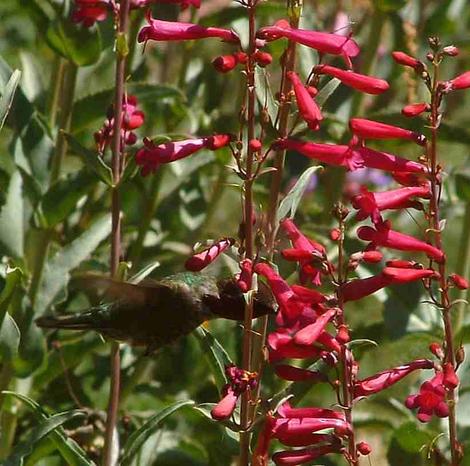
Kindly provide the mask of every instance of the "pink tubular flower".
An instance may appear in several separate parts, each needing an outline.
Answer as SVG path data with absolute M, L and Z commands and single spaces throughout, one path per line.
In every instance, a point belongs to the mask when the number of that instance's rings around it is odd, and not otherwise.
M 190 271 L 197 272 L 203 269 L 213 262 L 220 254 L 230 247 L 233 243 L 233 239 L 222 239 L 217 242 L 213 245 L 203 251 L 192 256 L 186 260 L 185 264 L 185 268 Z
M 257 384 L 257 374 L 254 372 L 249 372 L 232 365 L 225 366 L 225 373 L 229 382 L 223 388 L 224 396 L 212 410 L 211 413 L 212 418 L 216 420 L 225 420 L 231 416 L 236 406 L 237 401 L 241 394 L 249 390 L 256 388 Z
M 314 285 L 321 285 L 321 278 L 320 271 L 313 266 L 311 267 L 306 267 L 312 264 L 312 260 L 316 257 L 317 259 L 323 257 L 325 253 L 325 248 L 320 244 L 308 238 L 300 232 L 292 220 L 287 218 L 280 222 L 281 228 L 285 231 L 294 246 L 293 248 L 282 251 L 283 257 L 287 260 L 299 261 L 301 268 L 301 276 L 302 280 L 309 278 Z
M 416 70 L 423 69 L 423 63 L 418 60 L 415 58 L 403 52 L 399 51 L 394 51 L 393 53 L 392 51 L 392 56 L 396 63 L 401 64 L 401 65 L 410 67 Z
M 220 421 L 220 420 L 224 420 L 230 417 L 235 409 L 238 397 L 230 387 L 227 391 L 227 393 L 211 411 L 211 415 L 213 419 Z
M 290 40 L 315 49 L 322 53 L 337 55 L 343 55 L 348 63 L 350 63 L 350 58 L 359 55 L 359 48 L 355 41 L 349 37 L 335 34 L 291 28 L 287 20 L 279 20 L 274 25 L 259 29 L 257 33 L 258 38 L 270 41 L 276 40 L 282 38 L 286 38 Z
M 292 285 L 291 288 L 298 298 L 301 301 L 311 305 L 320 303 L 325 302 L 326 298 L 324 295 L 316 290 L 310 289 L 300 285 Z
M 366 241 L 371 241 L 370 247 L 374 248 L 378 246 L 404 251 L 421 251 L 425 253 L 431 258 L 441 263 L 445 258 L 444 252 L 437 248 L 425 242 L 411 236 L 392 230 L 389 220 L 375 225 L 376 229 L 368 226 L 360 227 L 357 232 L 359 238 Z
M 230 136 L 225 134 L 195 139 L 191 139 L 179 141 L 171 141 L 156 145 L 148 139 L 144 139 L 144 148 L 140 149 L 136 154 L 136 164 L 142 167 L 142 175 L 145 176 L 152 172 L 155 172 L 161 164 L 168 163 L 187 157 L 195 153 L 204 148 L 211 150 L 216 150 L 229 144 L 230 140 Z
M 323 118 L 320 109 L 296 73 L 291 71 L 286 74 L 292 83 L 299 111 L 303 119 L 306 121 L 309 128 L 314 131 L 319 129 L 320 122 Z
M 274 462 L 277 466 L 287 466 L 291 465 L 295 466 L 310 463 L 314 460 L 331 453 L 339 453 L 341 449 L 339 444 L 333 444 L 329 445 L 319 445 L 297 450 L 289 451 L 284 451 L 275 453 L 272 458 Z
M 433 378 L 423 383 L 420 388 L 418 394 L 410 395 L 406 400 L 405 404 L 408 409 L 414 409 L 418 408 L 418 413 L 417 417 L 420 422 L 429 422 L 433 415 L 443 418 L 449 416 L 449 409 L 445 399 L 446 391 L 443 382 L 444 376 L 442 372 L 438 372 Z
M 289 365 L 285 364 L 278 364 L 274 369 L 277 376 L 285 380 L 292 381 L 305 381 L 314 382 L 325 381 L 325 375 L 318 371 L 312 371 Z
M 82 23 L 86 27 L 91 27 L 97 22 L 104 21 L 107 17 L 108 12 L 111 7 L 109 0 L 75 0 L 75 8 L 72 13 L 72 21 L 76 23 Z
M 330 165 L 341 166 L 345 167 L 351 171 L 366 167 L 379 169 L 391 172 L 411 172 L 426 173 L 426 166 L 400 157 L 395 155 L 377 151 L 364 147 L 351 147 L 344 145 L 325 144 L 306 142 L 294 139 L 288 138 L 276 141 L 276 147 L 281 149 L 294 150 L 309 158 L 311 158 Z
M 226 29 L 214 27 L 206 27 L 191 23 L 176 22 L 159 20 L 152 18 L 149 11 L 147 18 L 149 25 L 142 28 L 138 35 L 138 42 L 141 43 L 149 40 L 162 41 L 189 40 L 193 40 L 207 38 L 219 38 L 228 42 L 238 42 L 239 38 L 233 31 Z
M 426 143 L 426 139 L 424 135 L 405 129 L 396 126 L 361 118 L 352 118 L 349 122 L 349 126 L 352 132 L 361 139 L 401 139 L 410 140 L 420 145 L 424 145 Z
M 452 90 L 458 90 L 470 88 L 470 71 L 467 71 L 451 80 L 447 83 L 448 87 Z
M 354 397 L 357 398 L 375 394 L 393 385 L 414 371 L 422 369 L 431 369 L 434 365 L 432 361 L 425 359 L 416 360 L 404 365 L 383 371 L 365 379 L 356 382 L 354 388 Z
M 245 259 L 240 262 L 240 267 L 241 271 L 238 278 L 237 283 L 242 292 L 245 293 L 251 289 L 253 269 L 253 265 L 251 259 Z
M 131 131 L 138 128 L 143 125 L 145 118 L 144 113 L 137 108 L 138 103 L 136 97 L 132 95 L 128 95 L 123 104 L 123 128 L 126 130 Z
M 326 326 L 329 322 L 337 313 L 337 309 L 333 308 L 332 309 L 328 309 L 325 313 L 318 317 L 315 322 L 304 327 L 296 333 L 294 339 L 295 343 L 302 345 L 311 345 L 317 340 L 320 335 L 324 330 Z
M 365 93 L 372 94 L 381 94 L 389 89 L 389 85 L 386 81 L 376 77 L 368 76 L 350 71 L 346 71 L 329 65 L 319 65 L 315 67 L 315 73 L 320 74 L 326 74 L 340 80 L 343 84 Z
M 414 117 L 419 115 L 425 112 L 430 110 L 430 105 L 424 102 L 422 103 L 417 103 L 408 105 L 404 107 L 401 111 L 402 114 L 407 117 Z
M 370 216 L 374 223 L 380 222 L 380 211 L 391 209 L 418 208 L 422 208 L 421 203 L 412 199 L 416 197 L 429 198 L 430 194 L 429 186 L 408 187 L 382 192 L 375 193 L 371 192 L 364 186 L 361 189 L 361 193 L 353 197 L 351 202 L 354 208 L 359 210 L 356 216 L 356 220 L 363 220 Z

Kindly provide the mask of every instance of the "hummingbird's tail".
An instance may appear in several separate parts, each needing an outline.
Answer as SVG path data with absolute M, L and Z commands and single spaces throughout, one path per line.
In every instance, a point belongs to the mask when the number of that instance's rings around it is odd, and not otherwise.
M 84 312 L 86 313 L 60 316 L 44 316 L 36 319 L 35 321 L 36 325 L 42 328 L 64 329 L 73 330 L 87 330 L 96 328 L 96 317 L 93 317 L 93 312 Z

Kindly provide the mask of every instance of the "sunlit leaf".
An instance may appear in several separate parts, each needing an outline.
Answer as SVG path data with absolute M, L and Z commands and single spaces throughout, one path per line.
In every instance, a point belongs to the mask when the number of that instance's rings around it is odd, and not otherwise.
M 1 89 L 0 108 L 0 130 L 1 130 L 7 117 L 13 102 L 13 99 L 18 85 L 21 78 L 21 71 L 15 70 L 11 76 L 9 80 L 4 89 Z

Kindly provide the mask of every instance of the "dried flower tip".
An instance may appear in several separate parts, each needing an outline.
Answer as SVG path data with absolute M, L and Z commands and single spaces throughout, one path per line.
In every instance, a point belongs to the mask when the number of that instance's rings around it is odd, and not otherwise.
M 368 443 L 363 441 L 356 444 L 356 448 L 358 452 L 359 453 L 364 456 L 366 456 L 370 454 L 372 450 L 372 449 Z
M 463 363 L 463 362 L 465 359 L 465 350 L 462 344 L 456 351 L 455 353 L 456 365 L 458 366 Z
M 459 275 L 454 273 L 449 276 L 450 281 L 458 288 L 462 290 L 465 290 L 469 288 L 469 284 L 468 280 L 463 277 Z
M 441 42 L 439 38 L 436 36 L 430 36 L 428 39 L 428 43 L 431 48 L 435 51 L 441 46 Z
M 442 347 L 439 343 L 435 342 L 434 342 L 429 345 L 429 350 L 438 358 L 442 360 L 443 359 L 445 355 Z
M 454 57 L 459 55 L 460 51 L 459 50 L 456 46 L 450 45 L 451 46 L 447 46 L 442 49 L 442 53 L 448 56 Z
M 393 53 L 392 51 L 392 56 L 396 63 L 401 64 L 401 65 L 410 67 L 416 70 L 421 70 L 424 68 L 424 64 L 420 61 L 413 57 L 403 52 L 399 51 L 394 51 Z
M 252 283 L 253 265 L 251 259 L 245 259 L 240 262 L 240 267 L 241 271 L 238 278 L 237 283 L 241 291 L 246 294 L 251 287 Z
M 258 50 L 254 53 L 253 57 L 256 62 L 260 67 L 264 67 L 270 65 L 272 62 L 272 55 L 267 52 L 263 52 L 263 51 Z
M 419 115 L 427 111 L 430 111 L 430 105 L 426 103 L 422 102 L 424 103 L 417 103 L 408 105 L 403 108 L 401 112 L 404 116 L 409 117 L 414 117 Z
M 222 73 L 226 73 L 232 70 L 236 67 L 238 62 L 234 55 L 223 55 L 217 57 L 213 59 L 212 64 L 217 71 Z

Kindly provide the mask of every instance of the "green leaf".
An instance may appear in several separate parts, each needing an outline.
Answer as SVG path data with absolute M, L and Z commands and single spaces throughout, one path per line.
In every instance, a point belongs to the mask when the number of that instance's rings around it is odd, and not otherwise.
M 195 332 L 193 332 L 206 356 L 210 366 L 218 388 L 221 389 L 227 382 L 225 371 L 225 366 L 232 364 L 231 358 L 220 343 L 209 331 L 202 327 L 198 327 Z
M 5 203 L 0 212 L 0 245 L 4 246 L 7 255 L 10 255 L 16 258 L 23 256 L 24 248 L 23 204 L 22 178 L 18 170 L 11 176 Z
M 17 325 L 15 321 L 11 315 L 7 313 L 4 317 L 3 321 L 0 328 L 0 354 L 2 360 L 12 360 L 18 353 L 21 335 Z
M 51 432 L 50 437 L 64 459 L 69 466 L 96 466 L 94 462 L 88 459 L 84 450 L 72 439 L 67 437 L 62 427 L 59 427 Z M 11 396 L 23 402 L 33 413 L 38 421 L 47 420 L 48 416 L 37 402 L 26 396 L 15 392 L 7 391 L 1 392 L 7 396 Z
M 51 24 L 47 30 L 46 35 L 47 42 L 52 49 L 60 55 L 78 66 L 82 66 L 91 65 L 99 60 L 102 46 L 101 41 L 101 36 L 98 27 L 94 27 L 88 28 L 78 25 L 66 18 L 62 20 L 58 20 Z
M 52 304 L 55 298 L 60 291 L 65 288 L 70 278 L 69 273 L 83 261 L 88 258 L 101 242 L 109 236 L 111 229 L 111 215 L 105 215 L 90 226 L 87 230 L 74 240 L 59 251 L 51 258 L 45 264 L 42 281 L 39 288 L 36 300 L 36 307 L 35 312 L 41 314 Z
M 157 268 L 161 265 L 159 261 L 155 261 L 149 264 L 129 279 L 129 283 L 137 284 L 143 280 L 149 275 Z
M 455 175 L 455 186 L 457 195 L 461 200 L 466 202 L 470 202 L 470 173 L 460 172 Z
M 6 271 L 5 284 L 0 294 L 0 327 L 2 323 L 5 316 L 10 303 L 14 292 L 17 286 L 20 282 L 23 274 L 20 268 L 10 268 L 8 267 Z
M 419 453 L 425 445 L 426 445 L 432 440 L 433 436 L 431 432 L 419 429 L 415 422 L 408 422 L 403 424 L 394 432 L 394 436 L 401 448 L 405 451 L 411 453 Z
M 314 166 L 306 169 L 302 174 L 286 196 L 281 202 L 278 211 L 278 222 L 282 219 L 286 217 L 293 218 L 304 193 L 308 187 L 311 177 L 317 170 L 321 168 L 320 166 Z
M 124 450 L 124 454 L 120 463 L 123 466 L 129 465 L 134 457 L 149 437 L 157 431 L 165 419 L 176 411 L 185 406 L 193 406 L 195 403 L 191 400 L 181 400 L 167 407 L 147 420 L 140 428 L 131 435 L 126 443 Z
M 83 146 L 70 134 L 64 133 L 66 139 L 69 145 L 70 150 L 80 157 L 86 167 L 96 174 L 100 180 L 109 186 L 113 186 L 113 176 L 111 168 L 105 163 L 98 153 L 88 149 Z
M 342 82 L 338 79 L 336 78 L 332 78 L 326 85 L 322 87 L 318 94 L 315 98 L 315 100 L 320 107 L 323 107 L 329 98 L 330 98 L 341 83 Z
M 265 68 L 258 68 L 255 77 L 256 93 L 259 103 L 263 108 L 266 107 L 269 116 L 272 124 L 274 125 L 277 116 L 278 110 L 278 104 L 274 98 L 269 82 Z
M 42 199 L 39 205 L 36 214 L 38 221 L 43 228 L 48 228 L 53 227 L 65 220 L 74 210 L 79 200 L 88 193 L 91 187 L 95 184 L 96 180 L 94 176 L 92 176 L 88 170 L 81 170 L 60 180 L 51 186 Z
M 84 412 L 74 410 L 62 413 L 56 414 L 48 418 L 32 429 L 29 433 L 26 440 L 16 445 L 16 446 L 11 454 L 5 461 L 4 466 L 23 466 L 24 458 L 32 453 L 34 448 L 35 443 L 45 437 L 71 419 L 84 416 Z
M 21 77 L 21 71 L 15 70 L 11 76 L 8 82 L 5 87 L 1 92 L 0 105 L 0 130 L 2 129 L 8 114 L 12 105 L 14 96 Z
M 407 2 L 407 0 L 375 0 L 374 3 L 376 8 L 381 11 L 384 12 L 391 13 L 389 12 L 394 12 L 399 10 L 405 6 Z

